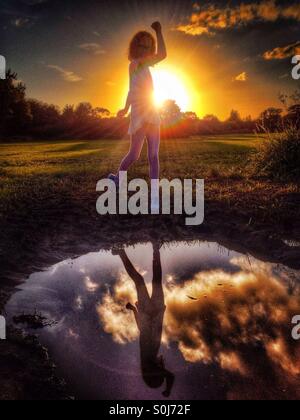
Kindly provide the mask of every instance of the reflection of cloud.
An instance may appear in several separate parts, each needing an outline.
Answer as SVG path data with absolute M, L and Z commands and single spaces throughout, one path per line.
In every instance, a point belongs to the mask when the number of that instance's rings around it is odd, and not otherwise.
M 129 302 L 136 302 L 137 298 L 135 288 L 133 283 L 126 275 L 122 275 L 114 288 L 113 294 L 107 292 L 104 297 L 101 304 L 98 306 L 97 310 L 105 332 L 112 335 L 114 340 L 119 344 L 123 344 L 127 342 L 134 341 L 138 336 L 138 330 L 134 320 L 132 317 L 132 313 L 126 310 L 126 304 Z
M 277 278 L 270 266 L 259 262 L 251 261 L 251 272 L 247 258 L 233 259 L 232 264 L 239 267 L 240 271 L 233 274 L 218 270 L 199 273 L 192 279 L 181 285 L 167 284 L 165 291 L 167 309 L 164 326 L 164 343 L 176 342 L 184 358 L 189 362 L 216 363 L 225 370 L 237 372 L 243 375 L 251 375 L 255 364 L 253 360 L 257 347 L 264 349 L 265 354 L 274 369 L 278 367 L 287 374 L 296 375 L 300 374 L 300 360 L 299 347 L 295 350 L 295 342 L 290 341 L 291 329 L 291 319 L 295 313 L 299 313 L 300 303 L 297 294 L 293 295 L 289 294 L 288 287 Z M 111 334 L 116 342 L 125 343 L 136 339 L 138 335 L 134 317 L 124 309 L 127 302 L 135 302 L 136 294 L 132 281 L 124 275 L 117 283 L 113 291 L 107 293 L 97 309 L 106 332 Z M 192 300 L 187 297 L 192 296 L 197 300 Z
M 269 51 L 265 52 L 263 56 L 265 60 L 280 60 L 288 58 L 298 54 L 300 54 L 300 41 L 297 42 L 283 47 L 279 47 Z
M 251 360 L 245 360 L 242 349 L 245 346 L 252 347 L 259 343 L 264 347 L 273 363 L 278 364 L 285 370 L 289 366 L 288 372 L 300 372 L 300 360 L 287 351 L 290 334 L 290 325 L 292 314 L 299 311 L 300 304 L 297 298 L 289 295 L 287 289 L 262 266 L 252 267 L 254 272 L 241 271 L 233 275 L 218 271 L 198 274 L 193 280 L 176 289 L 167 297 L 166 334 L 169 340 L 178 340 L 180 349 L 186 359 L 192 362 L 201 361 L 206 363 L 217 362 L 224 367 L 235 367 L 239 372 L 251 369 Z M 286 344 L 280 347 L 282 357 L 275 357 L 269 350 L 279 340 Z M 186 302 L 182 297 L 192 290 L 199 300 Z
M 77 333 L 71 328 L 70 327 L 67 331 L 67 333 L 66 333 L 69 338 L 72 338 L 76 340 L 79 340 L 80 337 L 78 333 Z
M 246 375 L 247 373 L 246 367 L 244 365 L 242 361 L 239 357 L 235 352 L 231 352 L 223 353 L 222 352 L 219 354 L 218 361 L 222 369 L 225 370 L 233 372 L 238 372 L 242 375 Z
M 60 74 L 63 79 L 68 82 L 73 83 L 78 82 L 83 80 L 82 78 L 72 71 L 66 70 L 59 66 L 55 65 L 48 65 L 47 67 L 55 71 L 59 74 Z
M 76 310 L 80 311 L 83 310 L 83 300 L 82 296 L 78 296 L 75 300 L 75 306 Z
M 217 5 L 203 6 L 198 5 L 195 9 L 195 11 L 191 16 L 187 24 L 180 25 L 175 29 L 190 35 L 201 35 L 205 34 L 214 35 L 219 30 L 236 28 L 248 25 L 251 23 L 262 21 L 267 22 L 274 22 L 281 18 L 282 19 L 292 19 L 300 22 L 300 5 L 296 3 L 289 6 L 276 4 L 276 0 L 263 0 L 252 4 L 241 3 L 240 5 L 233 7 L 218 7 Z
M 92 293 L 96 292 L 99 288 L 99 284 L 93 282 L 89 276 L 86 276 L 84 280 L 84 281 L 87 291 Z

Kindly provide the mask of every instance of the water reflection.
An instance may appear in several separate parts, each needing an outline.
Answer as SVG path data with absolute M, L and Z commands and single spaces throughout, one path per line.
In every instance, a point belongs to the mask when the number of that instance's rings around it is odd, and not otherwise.
M 163 396 L 168 397 L 170 396 L 174 381 L 174 375 L 166 369 L 163 356 L 159 356 L 159 352 L 161 345 L 163 326 L 163 322 L 166 309 L 162 281 L 162 271 L 160 251 L 160 247 L 157 243 L 153 245 L 153 268 L 152 295 L 150 296 L 143 277 L 135 268 L 129 259 L 124 249 L 114 250 L 114 255 L 119 255 L 129 276 L 133 281 L 136 288 L 138 300 L 135 305 L 129 302 L 125 307 L 133 312 L 137 327 L 140 333 L 140 350 L 142 375 L 145 382 L 150 388 L 159 388 L 166 380 L 166 389 L 163 393 Z M 101 306 L 98 311 L 101 315 Z
M 87 255 L 76 260 L 63 262 L 46 272 L 33 275 L 13 297 L 6 308 L 11 316 L 37 309 L 50 318 L 58 322 L 57 326 L 41 331 L 41 340 L 48 346 L 56 362 L 82 398 L 134 399 L 138 398 L 163 398 L 169 395 L 175 399 L 300 398 L 300 345 L 291 338 L 291 321 L 294 315 L 300 314 L 299 285 L 300 273 L 281 266 L 261 262 L 234 252 L 221 252 L 217 244 L 198 243 L 182 244 L 158 247 L 157 243 Z M 158 390 L 164 383 L 165 389 L 162 396 Z

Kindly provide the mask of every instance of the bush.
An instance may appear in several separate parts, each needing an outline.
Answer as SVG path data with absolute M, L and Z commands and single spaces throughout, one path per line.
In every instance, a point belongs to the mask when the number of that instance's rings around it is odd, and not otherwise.
M 300 131 L 297 127 L 291 126 L 278 133 L 271 133 L 265 130 L 266 133 L 266 137 L 253 157 L 253 162 L 254 170 L 257 175 L 265 176 L 272 179 L 283 180 L 300 180 Z

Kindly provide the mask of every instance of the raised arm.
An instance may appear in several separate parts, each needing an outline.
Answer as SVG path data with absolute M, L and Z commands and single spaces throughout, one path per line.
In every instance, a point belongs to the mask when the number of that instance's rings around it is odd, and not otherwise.
M 161 26 L 160 22 L 154 22 L 151 27 L 156 32 L 157 42 L 157 53 L 149 59 L 150 63 L 150 65 L 154 65 L 162 61 L 167 58 L 167 51 L 165 42 L 162 30 L 162 26 Z

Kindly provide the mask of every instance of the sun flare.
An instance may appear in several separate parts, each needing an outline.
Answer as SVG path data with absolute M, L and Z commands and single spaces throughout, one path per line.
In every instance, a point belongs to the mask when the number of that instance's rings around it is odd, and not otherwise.
M 159 70 L 153 69 L 153 78 L 155 91 L 154 95 L 155 103 L 159 107 L 167 100 L 171 99 L 176 101 L 176 102 L 183 111 L 188 111 L 190 104 L 190 100 L 187 88 L 182 78 L 173 72 L 168 70 L 160 69 Z

